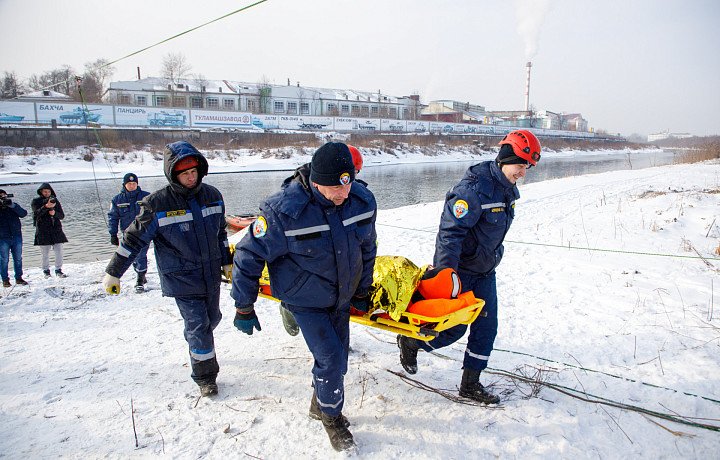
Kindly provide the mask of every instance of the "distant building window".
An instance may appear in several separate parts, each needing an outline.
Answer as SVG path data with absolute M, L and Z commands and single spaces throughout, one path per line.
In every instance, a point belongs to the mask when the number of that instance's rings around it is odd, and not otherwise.
M 274 113 L 284 113 L 285 111 L 285 103 L 282 101 L 274 101 Z
M 141 106 L 147 106 L 147 97 L 145 96 L 136 96 L 136 105 Z
M 335 103 L 328 103 L 327 106 L 327 111 L 328 115 L 338 115 L 338 111 L 337 106 Z
M 217 109 L 219 106 L 219 102 L 218 98 L 206 98 L 207 108 L 212 108 Z
M 178 83 L 177 86 L 178 89 L 182 89 L 184 88 L 184 84 L 180 83 Z
M 202 108 L 203 106 L 201 97 L 192 97 L 190 98 L 191 104 L 191 108 Z
M 297 114 L 297 102 L 295 102 L 289 101 L 287 104 L 287 113 L 290 114 Z
M 409 109 L 405 108 L 403 110 L 403 119 L 409 119 Z
M 129 105 L 130 103 L 130 96 L 125 94 L 122 94 L 118 96 L 118 103 L 122 105 Z
M 234 99 L 223 99 L 223 108 L 227 110 L 234 110 L 235 108 L 235 103 Z
M 387 116 L 388 111 L 387 107 L 383 106 L 381 107 L 380 108 L 380 117 L 386 118 Z
M 165 107 L 169 106 L 169 98 L 166 96 L 155 96 L 155 106 L 161 107 Z
M 390 110 L 390 118 L 397 118 L 397 108 L 395 107 L 391 107 Z
M 247 110 L 253 113 L 257 112 L 256 111 L 256 101 L 254 100 L 248 100 L 247 103 Z
M 306 115 L 310 114 L 310 104 L 306 102 L 301 102 L 300 104 L 300 108 L 301 114 Z
M 369 107 L 365 105 L 364 104 L 361 108 L 361 116 L 364 117 L 368 117 L 369 115 Z
M 356 116 L 354 117 L 360 116 L 360 106 L 356 105 L 352 105 L 351 110 L 351 111 L 352 116 Z
M 350 108 L 349 104 L 341 104 L 340 109 L 341 115 L 345 116 L 349 115 L 350 109 Z
M 378 106 L 373 106 L 372 105 L 371 110 L 372 117 L 377 117 L 379 114 L 379 110 Z
M 184 97 L 174 96 L 173 99 L 173 106 L 176 107 L 185 107 L 186 105 L 186 98 Z

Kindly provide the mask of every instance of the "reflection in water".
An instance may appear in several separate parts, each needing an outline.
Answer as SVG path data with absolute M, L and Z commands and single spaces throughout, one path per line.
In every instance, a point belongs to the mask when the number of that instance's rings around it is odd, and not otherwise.
M 116 248 L 111 245 L 106 221 L 111 199 L 121 189 L 121 181 L 104 180 L 97 183 L 90 181 L 51 183 L 66 213 L 63 226 L 69 241 L 65 246 L 64 263 L 80 263 L 108 259 Z M 458 182 L 469 166 L 482 160 L 464 162 L 407 164 L 364 168 L 359 177 L 368 183 L 375 196 L 380 209 L 391 209 L 403 206 L 443 200 L 447 191 Z M 599 155 L 556 158 L 545 158 L 527 173 L 523 183 L 536 182 L 549 179 L 615 170 L 634 169 L 671 164 L 675 155 L 672 151 L 652 153 L 633 154 L 631 158 L 626 155 Z M 290 175 L 290 171 L 245 173 L 212 174 L 204 181 L 219 189 L 225 197 L 227 214 L 240 214 L 257 213 L 260 204 L 267 196 L 278 191 L 283 180 Z M 29 216 L 22 219 L 24 244 L 23 253 L 24 266 L 30 268 L 40 266 L 40 250 L 32 245 L 34 240 L 30 203 L 37 194 L 38 183 L 26 185 L 10 185 L 1 187 L 15 196 L 15 200 L 28 210 Z M 168 184 L 165 176 L 140 178 L 140 188 L 152 192 Z

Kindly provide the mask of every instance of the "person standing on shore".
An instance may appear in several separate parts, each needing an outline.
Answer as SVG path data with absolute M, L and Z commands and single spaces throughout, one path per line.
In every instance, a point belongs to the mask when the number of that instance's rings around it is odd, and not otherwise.
M 7 194 L 5 190 L 0 189 L 0 274 L 2 278 L 3 287 L 10 287 L 8 268 L 10 254 L 13 258 L 14 276 L 17 285 L 25 285 L 29 284 L 22 278 L 23 273 L 22 264 L 22 235 L 20 218 L 27 216 L 28 212 L 10 198 L 14 197 Z
M 65 216 L 62 206 L 53 189 L 49 183 L 44 183 L 36 190 L 39 196 L 33 200 L 31 204 L 33 212 L 33 223 L 36 229 L 34 245 L 41 248 L 43 275 L 47 278 L 51 277 L 49 254 L 53 249 L 55 260 L 55 274 L 59 279 L 67 276 L 62 272 L 63 260 L 63 244 L 69 242 L 62 228 L 62 221 Z
M 151 194 L 141 189 L 138 184 L 138 177 L 132 173 L 127 173 L 123 179 L 123 189 L 112 199 L 110 211 L 108 213 L 108 227 L 110 235 L 110 241 L 112 245 L 119 246 L 118 229 L 123 232 L 128 228 L 140 212 L 142 199 Z M 143 293 L 146 282 L 147 262 L 147 252 L 150 245 L 146 245 L 138 254 L 133 263 L 133 267 L 137 275 L 135 290 Z

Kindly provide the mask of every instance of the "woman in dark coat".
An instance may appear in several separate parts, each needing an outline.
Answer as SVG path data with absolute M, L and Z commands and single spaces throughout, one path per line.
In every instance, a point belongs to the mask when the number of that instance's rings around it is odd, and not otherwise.
M 33 223 L 36 228 L 34 246 L 40 246 L 42 255 L 42 264 L 43 272 L 46 278 L 50 277 L 50 265 L 49 256 L 51 248 L 54 252 L 55 258 L 55 273 L 57 277 L 63 278 L 67 276 L 62 272 L 63 256 L 63 243 L 69 242 L 68 241 L 62 229 L 62 225 L 61 221 L 65 216 L 61 205 L 57 198 L 53 189 L 48 183 L 44 183 L 36 190 L 39 196 L 32 201 L 33 219 Z

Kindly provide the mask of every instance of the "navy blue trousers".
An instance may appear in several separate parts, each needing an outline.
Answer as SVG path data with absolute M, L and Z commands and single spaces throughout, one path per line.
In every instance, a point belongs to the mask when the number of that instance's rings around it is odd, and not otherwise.
M 0 239 L 0 275 L 3 280 L 9 280 L 8 265 L 9 267 L 9 257 L 12 253 L 14 268 L 14 275 L 15 279 L 21 278 L 23 274 L 22 265 L 22 237 L 14 237 Z
M 184 321 L 184 336 L 189 346 L 189 352 L 193 370 L 192 377 L 197 382 L 212 380 L 213 381 L 219 370 L 215 356 L 214 339 L 213 332 L 219 323 L 222 317 L 220 309 L 220 291 L 219 286 L 216 291 L 203 297 L 189 296 L 174 297 Z M 214 364 L 209 363 L 199 364 L 211 360 Z
M 288 309 L 292 312 L 302 332 L 307 345 L 314 358 L 313 373 L 313 385 L 315 389 L 318 406 L 324 412 L 335 417 L 341 413 L 344 403 L 344 376 L 347 371 L 349 344 L 349 306 L 344 309 L 334 309 L 304 308 L 287 305 Z
M 470 325 L 470 331 L 462 367 L 473 370 L 484 370 L 487 366 L 497 332 L 498 325 L 497 312 L 497 296 L 495 271 L 483 277 L 465 275 L 459 274 L 463 293 L 472 290 L 476 298 L 482 299 L 486 302 L 483 310 L 487 315 L 486 317 L 480 316 Z M 468 326 L 462 324 L 438 333 L 438 337 L 430 341 L 416 341 L 419 347 L 426 351 L 430 351 L 442 348 L 454 343 L 464 336 Z

